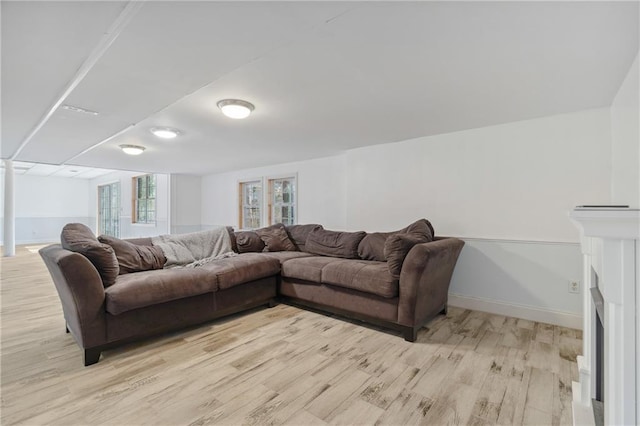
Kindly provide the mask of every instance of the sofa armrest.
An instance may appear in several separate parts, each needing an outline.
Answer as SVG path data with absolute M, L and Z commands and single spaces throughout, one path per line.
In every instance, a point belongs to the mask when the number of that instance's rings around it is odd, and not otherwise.
M 39 252 L 50 273 L 60 298 L 67 327 L 72 333 L 81 347 L 87 348 L 95 347 L 106 343 L 105 294 L 101 278 L 96 268 L 84 255 L 63 249 L 59 244 L 43 247 Z
M 427 243 L 418 244 L 411 249 L 404 261 L 400 276 L 399 291 L 398 323 L 404 326 L 419 328 L 433 317 L 446 308 L 449 287 L 452 275 L 459 255 L 465 242 L 456 238 L 439 238 L 434 241 Z

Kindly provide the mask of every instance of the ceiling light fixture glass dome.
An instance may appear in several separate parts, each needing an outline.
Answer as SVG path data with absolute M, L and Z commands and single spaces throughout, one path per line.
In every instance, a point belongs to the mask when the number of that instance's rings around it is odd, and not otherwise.
M 167 127 L 155 127 L 150 129 L 151 133 L 155 135 L 157 137 L 164 139 L 172 139 L 178 136 L 181 132 L 176 129 L 175 129 Z
M 140 155 L 146 148 L 142 146 L 136 145 L 125 144 L 119 146 L 122 150 L 125 153 L 129 155 Z
M 248 117 L 255 108 L 253 104 L 243 100 L 233 99 L 226 99 L 218 102 L 217 105 L 221 110 L 225 116 L 235 119 L 242 119 Z

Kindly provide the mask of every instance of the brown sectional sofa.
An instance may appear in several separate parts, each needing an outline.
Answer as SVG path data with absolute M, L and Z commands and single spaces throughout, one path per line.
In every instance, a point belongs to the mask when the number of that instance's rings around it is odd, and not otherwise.
M 458 239 L 441 237 L 432 242 L 415 245 L 409 252 L 404 262 L 399 279 L 395 279 L 389 274 L 387 266 L 384 262 L 323 257 L 304 257 L 288 260 L 282 264 L 281 276 L 278 286 L 278 293 L 284 301 L 357 319 L 403 332 L 406 341 L 415 341 L 418 330 L 439 313 L 446 313 L 449 283 L 459 254 L 465 242 Z
M 243 252 L 243 247 L 266 250 L 247 240 L 256 237 L 239 232 L 232 235 L 234 251 L 241 251 L 239 255 L 222 259 L 194 268 L 151 270 L 118 275 L 113 285 L 105 287 L 100 272 L 85 255 L 65 249 L 59 244 L 47 246 L 39 251 L 50 272 L 61 300 L 67 328 L 84 351 L 84 364 L 90 365 L 98 361 L 103 350 L 143 337 L 200 323 L 262 305 L 272 306 L 279 301 L 354 318 L 402 332 L 406 340 L 414 342 L 419 329 L 435 316 L 446 311 L 448 287 L 459 254 L 465 242 L 455 238 L 437 237 L 432 241 L 416 244 L 409 249 L 398 277 L 393 276 L 387 263 L 382 261 L 323 256 L 304 251 L 310 233 L 323 228 L 318 225 L 295 225 L 286 229 L 297 251 Z M 358 248 L 365 257 L 370 257 L 371 248 L 381 256 L 380 246 L 392 233 L 382 234 L 368 234 L 370 247 L 360 241 Z M 140 247 L 151 246 L 151 239 L 128 240 Z M 338 252 L 345 253 L 343 245 Z

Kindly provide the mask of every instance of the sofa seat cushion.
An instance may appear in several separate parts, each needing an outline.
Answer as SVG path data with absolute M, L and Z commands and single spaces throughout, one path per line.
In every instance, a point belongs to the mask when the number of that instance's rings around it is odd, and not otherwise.
M 312 254 L 303 252 L 293 251 L 284 251 L 280 252 L 264 252 L 259 255 L 271 258 L 276 259 L 282 264 L 290 259 L 294 259 L 313 256 Z
M 329 284 L 373 294 L 387 298 L 395 298 L 398 294 L 398 279 L 391 276 L 387 264 L 384 262 L 340 259 L 328 264 L 322 268 L 321 282 L 325 284 Z
M 305 257 L 292 259 L 285 261 L 282 265 L 282 276 L 285 277 L 321 283 L 322 273 L 323 268 L 329 264 L 338 261 L 339 259 L 330 257 L 320 256 L 314 256 L 312 257 Z
M 109 313 L 115 315 L 132 310 L 188 297 L 218 291 L 218 283 L 216 274 L 211 272 L 207 265 L 199 268 L 184 268 L 153 270 L 124 274 L 117 277 L 115 284 L 105 289 L 106 309 Z
M 209 271 L 217 276 L 218 280 L 219 289 L 224 290 L 242 284 L 259 279 L 275 275 L 280 272 L 280 263 L 278 259 L 267 256 L 263 253 L 245 253 L 236 256 L 218 260 L 207 264 L 203 266 Z

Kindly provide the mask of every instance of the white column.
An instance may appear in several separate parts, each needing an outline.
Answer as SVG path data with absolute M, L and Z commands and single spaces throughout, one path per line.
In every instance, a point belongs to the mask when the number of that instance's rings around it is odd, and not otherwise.
M 4 251 L 4 256 L 15 256 L 15 215 L 14 204 L 15 200 L 14 191 L 14 175 L 13 162 L 10 160 L 4 160 L 5 167 L 4 186 L 4 233 L 3 237 Z

